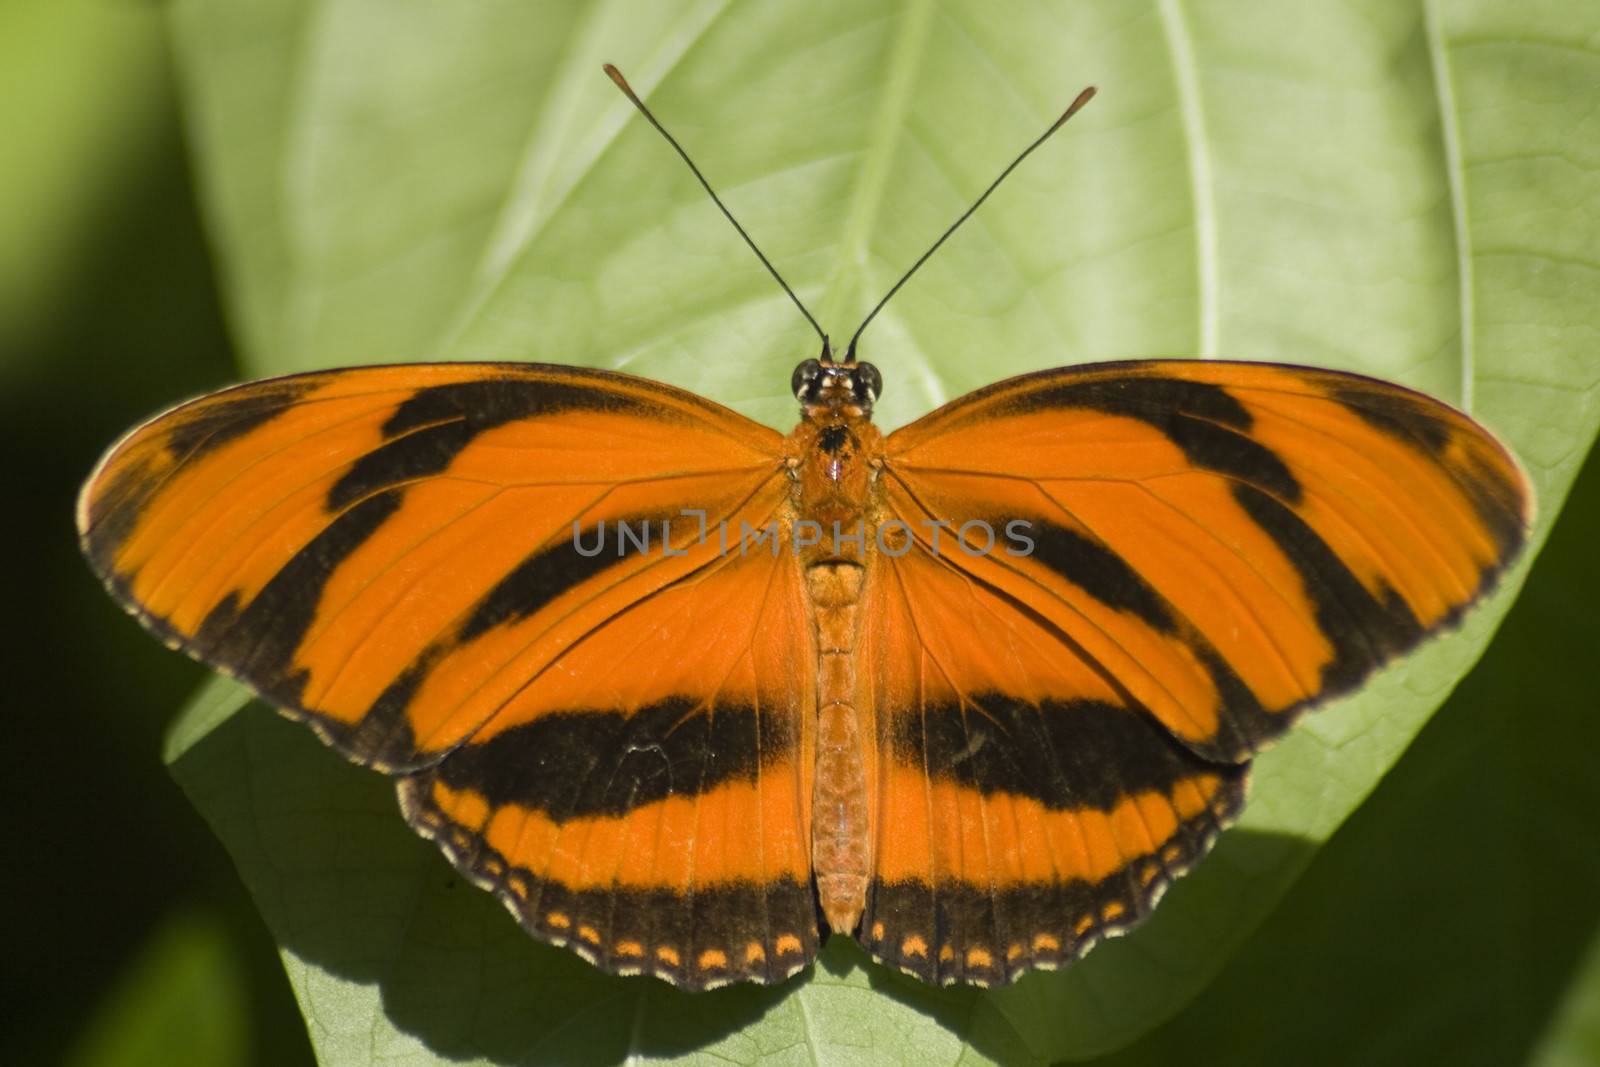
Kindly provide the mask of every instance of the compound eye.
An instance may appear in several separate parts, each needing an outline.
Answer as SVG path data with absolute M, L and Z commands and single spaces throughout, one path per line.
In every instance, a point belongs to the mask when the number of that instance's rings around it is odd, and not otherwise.
M 876 401 L 882 390 L 882 379 L 879 370 L 871 363 L 862 362 L 858 364 L 855 371 L 854 390 L 858 401 L 869 407 Z
M 821 373 L 821 364 L 819 360 L 812 358 L 804 361 L 795 368 L 791 378 L 791 388 L 797 400 L 804 402 L 808 392 Z

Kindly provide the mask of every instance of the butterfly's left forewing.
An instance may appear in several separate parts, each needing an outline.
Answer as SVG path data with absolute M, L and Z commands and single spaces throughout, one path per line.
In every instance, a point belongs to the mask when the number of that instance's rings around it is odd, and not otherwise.
M 960 399 L 889 437 L 880 476 L 885 513 L 915 532 L 904 556 L 879 556 L 867 601 L 868 646 L 880 649 L 868 694 L 885 737 L 879 801 L 886 818 L 924 808 L 926 829 L 911 850 L 885 839 L 863 926 L 875 955 L 929 979 L 989 982 L 1067 959 L 1146 912 L 1163 886 L 1200 854 L 1242 798 L 1244 765 L 1307 708 L 1357 684 L 1375 668 L 1453 621 L 1496 580 L 1521 545 L 1530 507 L 1525 482 L 1512 460 L 1480 426 L 1444 405 L 1404 389 L 1358 376 L 1263 364 L 1162 361 L 1061 369 L 1006 381 Z
M 80 500 L 80 525 L 87 554 L 116 596 L 162 639 L 246 682 L 353 760 L 399 775 L 406 815 L 474 879 L 492 888 L 536 935 L 572 946 L 611 971 L 656 973 L 698 988 L 738 978 L 777 980 L 804 965 L 817 947 L 806 840 L 809 671 L 800 668 L 811 642 L 798 568 L 790 554 L 722 552 L 719 524 L 765 526 L 788 499 L 779 435 L 687 393 L 626 375 L 533 365 L 436 363 L 300 375 L 241 386 L 185 404 L 137 429 L 107 453 Z

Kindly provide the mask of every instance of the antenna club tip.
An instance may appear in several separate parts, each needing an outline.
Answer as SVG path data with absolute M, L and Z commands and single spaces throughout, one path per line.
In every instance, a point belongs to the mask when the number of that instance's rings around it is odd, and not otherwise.
M 628 82 L 616 66 L 608 62 L 602 64 L 602 69 L 621 91 L 631 98 L 636 99 L 636 96 Z
M 1096 86 L 1089 86 L 1082 90 L 1062 114 L 1052 127 L 1052 131 L 1057 128 L 1071 118 L 1096 96 L 1097 90 Z

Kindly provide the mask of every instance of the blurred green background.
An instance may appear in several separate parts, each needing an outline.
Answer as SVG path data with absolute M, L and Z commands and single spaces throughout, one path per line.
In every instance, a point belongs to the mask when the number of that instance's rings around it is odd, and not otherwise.
M 159 757 L 163 728 L 206 672 L 159 649 L 106 598 L 79 559 L 72 531 L 72 497 L 102 447 L 142 415 L 238 376 L 191 184 L 161 15 L 154 4 L 1 1 L 0 25 L 0 427 L 14 500 L 5 543 L 13 568 L 6 657 L 14 738 L 6 772 L 6 1009 L 0 1063 L 287 1065 L 311 1061 L 310 1047 L 269 936 L 216 840 L 173 783 Z M 1451 1063 L 1593 1064 L 1600 1055 L 1600 686 L 1595 679 L 1600 632 L 1600 470 L 1591 456 L 1522 596 L 1486 656 L 1370 800 L 1338 832 L 1262 930 L 1188 1010 L 1112 1058 L 1114 1062 L 1411 1062 L 1419 1044 Z M 1291 1011 L 1326 1035 L 1318 1047 L 1285 1046 L 1272 1018 Z M 1488 912 L 1521 914 L 1516 937 L 1478 934 Z M 1433 871 L 1482 870 L 1473 884 L 1428 876 Z M 1426 895 L 1396 900 L 1392 884 L 1430 887 Z M 1260 1004 L 1259 1018 L 1240 1019 L 1238 1004 Z
M 304 1029 L 267 934 L 222 849 L 171 779 L 159 756 L 161 732 L 206 671 L 179 656 L 152 654 L 149 639 L 113 606 L 77 556 L 71 524 L 75 489 L 101 450 L 132 422 L 179 397 L 221 385 L 237 375 L 190 184 L 160 10 L 153 4 L 3 1 L 0 14 L 0 378 L 0 427 L 14 501 L 5 529 L 6 554 L 18 563 L 8 597 L 6 670 L 17 746 L 6 762 L 6 978 L 0 1061 L 11 1064 L 292 1064 L 312 1061 Z

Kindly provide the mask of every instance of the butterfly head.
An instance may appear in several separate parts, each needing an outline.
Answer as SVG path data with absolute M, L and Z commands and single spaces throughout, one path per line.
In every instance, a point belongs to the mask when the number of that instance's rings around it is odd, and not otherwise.
M 870 363 L 851 360 L 834 362 L 824 350 L 824 357 L 807 359 L 796 367 L 791 378 L 791 387 L 807 418 L 814 420 L 840 416 L 860 418 L 870 417 L 875 402 L 882 389 L 881 373 Z

